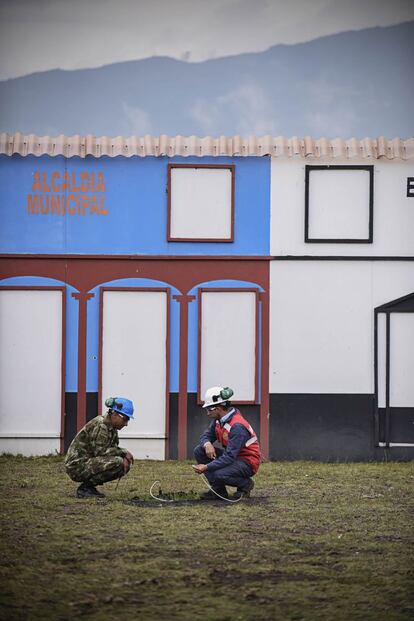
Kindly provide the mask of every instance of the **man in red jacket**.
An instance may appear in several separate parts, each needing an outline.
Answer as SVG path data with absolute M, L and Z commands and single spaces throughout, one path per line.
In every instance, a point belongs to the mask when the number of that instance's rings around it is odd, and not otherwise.
M 213 491 L 205 493 L 203 498 L 210 499 L 217 498 L 217 494 L 225 498 L 229 498 L 225 485 L 232 486 L 238 489 L 232 498 L 249 497 L 254 485 L 252 477 L 258 470 L 261 462 L 260 447 L 255 433 L 250 425 L 236 408 L 232 406 L 230 400 L 234 393 L 232 389 L 215 386 L 206 390 L 205 401 L 203 407 L 212 421 L 209 427 L 201 436 L 199 445 L 193 450 L 197 463 L 193 468 L 198 474 L 205 474 Z M 214 447 L 215 440 L 219 442 L 223 448 Z

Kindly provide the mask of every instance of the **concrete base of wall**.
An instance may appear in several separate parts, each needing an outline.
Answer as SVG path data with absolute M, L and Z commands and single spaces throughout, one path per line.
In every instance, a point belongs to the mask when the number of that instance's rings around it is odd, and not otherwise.
M 374 396 L 370 394 L 270 394 L 270 459 L 275 460 L 363 461 L 414 460 L 414 447 L 378 448 L 375 444 L 374 411 Z M 393 433 L 400 437 L 405 433 L 406 419 L 402 423 L 400 417 L 393 420 L 392 429 Z M 414 407 L 406 410 L 414 420 Z
M 54 437 L 50 438 L 32 437 L 27 438 L 0 438 L 0 453 L 8 453 L 14 455 L 20 454 L 26 456 L 39 456 L 52 454 L 56 454 L 60 452 L 60 438 Z
M 166 444 L 166 440 L 157 438 L 137 438 L 123 437 L 121 432 L 119 439 L 119 445 L 133 453 L 135 459 L 165 460 L 166 450 L 165 451 Z
M 414 460 L 414 447 L 395 447 L 387 448 L 375 446 L 374 399 L 373 394 L 271 394 L 269 428 L 270 460 L 367 461 Z M 169 405 L 169 427 L 167 444 L 163 439 L 129 439 L 130 447 L 122 439 L 120 444 L 129 449 L 139 459 L 178 459 L 178 393 L 171 393 Z M 187 457 L 192 460 L 194 447 L 198 444 L 199 438 L 210 422 L 197 401 L 196 393 L 189 393 L 187 403 Z M 391 440 L 414 443 L 414 408 L 402 408 L 391 411 Z M 76 393 L 66 393 L 65 439 L 65 451 L 76 432 Z M 258 434 L 260 430 L 260 409 L 258 405 L 250 405 L 239 408 Z M 97 393 L 87 393 L 87 421 L 97 415 Z M 384 438 L 384 412 L 380 410 L 379 415 L 380 439 Z M 164 443 L 168 445 L 165 453 Z

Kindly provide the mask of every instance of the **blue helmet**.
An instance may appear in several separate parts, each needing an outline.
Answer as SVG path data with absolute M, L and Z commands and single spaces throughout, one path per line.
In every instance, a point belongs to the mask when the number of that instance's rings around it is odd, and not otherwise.
M 134 407 L 132 401 L 126 398 L 120 397 L 111 397 L 105 400 L 105 405 L 112 410 L 121 414 L 128 417 L 128 418 L 133 419 Z

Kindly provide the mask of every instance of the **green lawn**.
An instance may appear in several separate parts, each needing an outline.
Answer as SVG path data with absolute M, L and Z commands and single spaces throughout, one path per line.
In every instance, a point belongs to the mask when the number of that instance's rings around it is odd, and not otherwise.
M 55 620 L 80 618 L 98 620 L 122 618 L 149 620 L 171 619 L 198 621 L 272 620 L 413 620 L 414 614 L 413 493 L 414 463 L 324 464 L 313 462 L 265 463 L 257 476 L 252 499 L 235 504 L 219 503 L 134 505 L 129 502 L 134 496 L 149 501 L 149 485 L 159 478 L 163 492 L 204 492 L 202 480 L 191 472 L 190 462 L 136 462 L 127 478 L 105 485 L 106 500 L 80 500 L 75 498 L 76 485 L 66 477 L 61 457 L 30 458 L 4 456 L 0 458 L 1 535 L 1 580 L 0 619 Z

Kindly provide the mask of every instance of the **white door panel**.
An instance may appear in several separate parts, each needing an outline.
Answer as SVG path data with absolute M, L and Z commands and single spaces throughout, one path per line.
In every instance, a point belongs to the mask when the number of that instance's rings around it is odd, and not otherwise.
M 255 401 L 256 393 L 256 292 L 245 292 L 237 291 L 233 292 L 203 291 L 201 295 L 201 315 L 202 319 L 201 334 L 201 379 L 200 386 L 202 399 L 207 388 L 216 385 L 223 385 L 231 387 L 234 391 L 234 400 L 241 401 Z
M 104 290 L 103 297 L 102 387 L 102 410 L 107 396 L 123 396 L 133 400 L 135 409 L 134 419 L 120 435 L 125 438 L 158 439 L 164 442 L 166 427 L 167 355 L 166 351 L 167 337 L 167 293 L 163 291 L 124 291 Z M 145 457 L 152 456 L 146 453 Z
M 392 313 L 390 321 L 390 406 L 395 407 L 414 407 L 414 313 Z
M 61 290 L 9 290 L 0 290 L 0 437 L 8 438 L 7 447 L 13 452 L 12 438 L 27 438 L 24 450 L 25 454 L 43 454 L 44 441 L 36 444 L 36 438 L 57 438 L 47 441 L 48 451 L 58 449 L 61 429 L 62 391 L 62 313 L 63 295 Z

